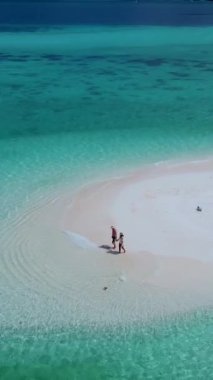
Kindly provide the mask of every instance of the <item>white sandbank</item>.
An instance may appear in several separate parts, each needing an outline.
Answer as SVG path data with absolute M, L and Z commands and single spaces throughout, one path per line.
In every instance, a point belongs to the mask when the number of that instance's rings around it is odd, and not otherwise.
M 79 193 L 73 203 L 72 212 L 67 212 L 64 219 L 66 225 L 74 231 L 89 238 L 98 245 L 105 241 L 109 232 L 110 223 L 106 226 L 106 219 L 114 225 L 125 234 L 125 243 L 129 253 L 147 251 L 153 254 L 170 257 L 179 257 L 192 258 L 204 261 L 213 261 L 213 235 L 212 231 L 213 211 L 213 167 L 212 160 L 176 165 L 165 163 L 160 166 L 148 166 L 140 171 L 128 177 L 114 180 L 94 186 Z M 201 208 L 201 213 L 196 210 L 197 206 Z
M 213 158 L 209 160 L 174 163 L 169 162 L 156 165 L 147 166 L 125 177 L 94 185 L 77 194 L 73 202 L 72 208 L 69 212 L 65 212 L 63 222 L 67 229 L 84 236 L 98 246 L 110 244 L 110 226 L 114 225 L 125 234 L 125 247 L 127 251 L 126 255 L 121 254 L 118 259 L 122 262 L 128 259 L 129 263 L 126 268 L 129 277 L 139 284 L 153 285 L 161 289 L 172 289 L 185 295 L 189 292 L 193 299 L 199 302 L 207 297 L 208 304 L 212 302 L 211 291 L 213 284 L 213 235 L 212 231 L 213 211 Z M 196 210 L 198 205 L 202 208 L 201 212 Z
M 74 194 L 62 189 L 56 198 L 45 199 L 29 208 L 10 225 L 2 226 L 1 257 L 1 276 L 0 283 L 4 288 L 4 296 L 2 304 L 1 324 L 8 325 L 14 322 L 14 314 L 17 322 L 53 324 L 60 323 L 123 323 L 131 321 L 145 321 L 151 318 L 189 310 L 199 307 L 213 306 L 213 235 L 212 231 L 213 217 L 213 158 L 199 162 L 165 163 L 158 165 L 148 165 L 135 172 L 119 178 L 96 183 Z M 110 225 L 115 225 L 125 236 L 126 254 L 119 254 L 111 249 Z M 195 210 L 198 205 L 202 208 L 202 213 Z

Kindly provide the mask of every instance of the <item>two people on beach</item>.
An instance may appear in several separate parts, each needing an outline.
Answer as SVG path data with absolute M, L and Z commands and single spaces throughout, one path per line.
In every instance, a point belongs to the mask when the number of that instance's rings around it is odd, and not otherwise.
M 122 232 L 120 233 L 118 239 L 117 236 L 117 231 L 115 227 L 113 226 L 111 226 L 112 236 L 112 241 L 113 247 L 111 248 L 116 249 L 116 242 L 119 241 L 119 252 L 120 254 L 122 249 L 124 254 L 126 251 L 124 247 L 124 236 Z

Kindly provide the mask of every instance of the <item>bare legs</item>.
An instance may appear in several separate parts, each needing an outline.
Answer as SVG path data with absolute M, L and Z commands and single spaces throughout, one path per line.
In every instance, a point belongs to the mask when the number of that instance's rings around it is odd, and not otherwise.
M 126 251 L 123 245 L 124 244 L 119 244 L 119 252 L 120 254 L 122 249 L 124 254 Z

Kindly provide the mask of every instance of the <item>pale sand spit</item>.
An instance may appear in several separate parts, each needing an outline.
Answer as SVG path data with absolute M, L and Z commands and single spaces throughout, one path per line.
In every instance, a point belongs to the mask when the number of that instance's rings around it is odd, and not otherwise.
M 1 281 L 6 289 L 15 289 L 11 300 L 18 320 L 28 320 L 46 323 L 80 322 L 103 323 L 123 323 L 131 321 L 145 321 L 151 318 L 213 305 L 213 164 L 213 158 L 201 162 L 164 163 L 160 165 L 148 165 L 126 176 L 91 185 L 74 194 L 61 190 L 57 199 L 49 199 L 29 208 L 11 224 L 4 227 L 4 236 L 2 240 L 1 269 Z M 115 225 L 125 236 L 126 254 L 119 254 L 111 249 L 110 225 Z M 8 299 L 5 295 L 5 313 L 10 314 Z M 203 211 L 195 210 L 199 204 Z M 5 323 L 9 322 L 9 317 L 5 318 Z M 22 308 L 24 299 L 26 308 Z

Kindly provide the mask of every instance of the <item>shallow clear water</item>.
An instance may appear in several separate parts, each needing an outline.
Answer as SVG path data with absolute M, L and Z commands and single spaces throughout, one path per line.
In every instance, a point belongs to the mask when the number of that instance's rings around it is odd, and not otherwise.
M 4 216 L 32 191 L 42 190 L 43 186 L 87 177 L 90 181 L 94 176 L 94 170 L 119 172 L 120 165 L 136 166 L 146 161 L 157 161 L 179 156 L 210 154 L 213 143 L 212 107 L 213 65 L 212 41 L 213 29 L 209 28 L 127 27 L 93 27 L 63 27 L 34 32 L 4 33 L 0 34 L 1 57 L 1 93 L 0 124 L 1 184 L 1 215 Z M 8 192 L 8 187 L 13 188 L 13 192 Z
M 185 157 L 197 158 L 212 154 L 213 140 L 212 93 L 213 83 L 213 28 L 153 26 L 64 26 L 41 26 L 32 31 L 32 27 L 23 27 L 17 33 L 17 27 L 4 29 L 0 34 L 0 121 L 0 215 L 2 226 L 7 225 L 25 204 L 33 198 L 42 198 L 43 194 L 66 185 L 73 189 L 106 176 L 118 176 L 125 168 L 130 169 L 145 163 Z M 154 322 L 147 326 L 126 326 L 122 328 L 72 327 L 61 327 L 51 331 L 39 326 L 37 330 L 25 328 L 19 320 L 16 326 L 4 328 L 1 323 L 0 375 L 2 379 L 201 379 L 211 379 L 213 371 L 212 353 L 212 310 L 191 315 L 179 316 L 173 322 L 169 320 Z M 8 295 L 8 310 L 13 311 L 12 299 L 15 293 L 1 277 L 1 292 Z M 5 320 L 5 311 L 0 309 L 0 322 Z
M 155 322 L 146 326 L 140 325 L 117 328 L 106 327 L 101 330 L 91 326 L 78 328 L 63 329 L 48 331 L 25 331 L 21 329 L 13 333 L 6 331 L 1 340 L 2 345 L 1 358 L 3 364 L 0 368 L 1 378 L 6 379 L 78 379 L 130 379 L 212 379 L 213 365 L 212 352 L 213 346 L 212 313 L 203 312 L 166 321 Z

